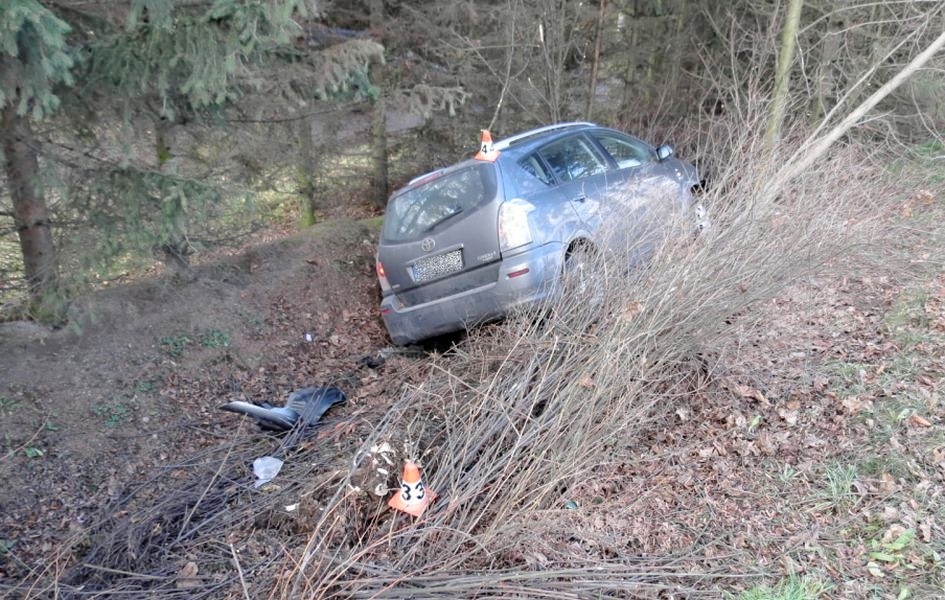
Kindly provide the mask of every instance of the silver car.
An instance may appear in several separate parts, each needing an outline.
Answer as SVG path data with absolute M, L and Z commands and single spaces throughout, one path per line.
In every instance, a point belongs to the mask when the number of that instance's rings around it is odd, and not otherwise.
M 643 222 L 653 222 L 653 215 L 692 213 L 694 222 L 703 220 L 705 211 L 692 200 L 699 178 L 696 167 L 675 157 L 670 146 L 653 147 L 633 136 L 589 123 L 563 123 L 528 131 L 493 144 L 485 131 L 481 148 L 475 157 L 419 177 L 390 196 L 377 253 L 377 272 L 382 291 L 381 314 L 394 343 L 404 345 L 505 316 L 512 308 L 549 301 L 562 287 L 557 284 L 575 250 L 602 249 L 617 250 L 633 248 L 631 262 L 645 256 L 647 244 L 633 244 Z

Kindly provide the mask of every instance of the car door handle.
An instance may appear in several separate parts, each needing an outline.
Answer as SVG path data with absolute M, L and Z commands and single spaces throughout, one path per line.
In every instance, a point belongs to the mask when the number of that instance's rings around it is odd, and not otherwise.
M 583 203 L 586 201 L 586 196 L 582 194 L 572 199 L 572 202 Z

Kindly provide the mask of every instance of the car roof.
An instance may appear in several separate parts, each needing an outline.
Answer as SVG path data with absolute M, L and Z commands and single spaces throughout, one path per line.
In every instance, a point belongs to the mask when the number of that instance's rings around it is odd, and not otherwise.
M 499 151 L 510 150 L 517 150 L 516 154 L 529 151 L 537 145 L 542 144 L 552 139 L 577 131 L 598 128 L 596 124 L 589 122 L 565 122 L 532 129 L 500 140 L 494 144 L 494 149 Z
M 550 141 L 579 131 L 607 129 L 590 122 L 564 122 L 528 130 L 500 140 L 494 143 L 494 149 L 500 152 L 498 161 L 503 162 L 502 156 L 506 155 L 506 159 L 515 160 Z M 481 164 L 481 160 L 471 157 L 417 176 L 412 179 L 402 188 L 394 192 L 395 196 L 415 186 L 437 178 L 442 174 L 473 164 Z

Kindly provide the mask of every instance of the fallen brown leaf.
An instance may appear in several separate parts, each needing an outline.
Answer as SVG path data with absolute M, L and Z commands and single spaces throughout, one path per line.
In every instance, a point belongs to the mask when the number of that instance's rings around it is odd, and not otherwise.
M 915 194 L 915 200 L 920 203 L 925 205 L 929 205 L 935 202 L 935 195 L 931 191 L 924 189 L 918 189 Z
M 880 477 L 880 488 L 883 493 L 890 494 L 894 493 L 898 488 L 895 479 L 888 473 L 883 472 Z
M 756 400 L 764 406 L 770 406 L 770 403 L 761 391 L 746 385 L 736 384 L 733 391 L 740 396 L 747 399 L 752 399 Z
M 848 414 L 853 415 L 857 414 L 867 406 L 868 401 L 861 400 L 858 396 L 851 396 L 843 399 L 841 403 L 846 410 Z
M 183 589 L 195 587 L 201 585 L 201 581 L 196 577 L 199 571 L 197 564 L 193 561 L 188 561 L 182 568 L 178 574 L 176 585 L 177 589 Z
M 798 411 L 786 408 L 779 408 L 777 411 L 778 415 L 790 426 L 793 426 L 797 424 L 798 416 Z
M 643 305 L 639 302 L 630 302 L 624 309 L 620 317 L 625 321 L 630 321 L 634 319 L 641 311 L 642 313 Z
M 882 543 L 887 544 L 891 543 L 902 535 L 906 531 L 906 527 L 899 523 L 895 523 L 890 526 L 884 534 L 882 538 Z
M 883 511 L 881 517 L 883 521 L 889 523 L 900 519 L 900 514 L 898 510 L 894 507 L 890 506 L 884 506 Z
M 921 536 L 921 538 L 924 542 L 929 543 L 932 541 L 932 527 L 931 523 L 927 520 L 920 523 L 918 528 Z

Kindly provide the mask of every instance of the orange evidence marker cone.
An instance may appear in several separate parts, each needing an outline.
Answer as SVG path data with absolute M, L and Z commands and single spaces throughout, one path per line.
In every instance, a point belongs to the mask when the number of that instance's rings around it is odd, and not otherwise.
M 499 157 L 499 151 L 494 149 L 491 133 L 487 130 L 481 130 L 481 136 L 480 149 L 474 157 L 476 159 L 490 162 L 494 162 Z
M 418 464 L 408 460 L 404 466 L 401 487 L 390 499 L 388 503 L 390 507 L 412 515 L 419 518 L 428 506 L 438 496 L 433 490 L 425 488 L 421 479 Z

